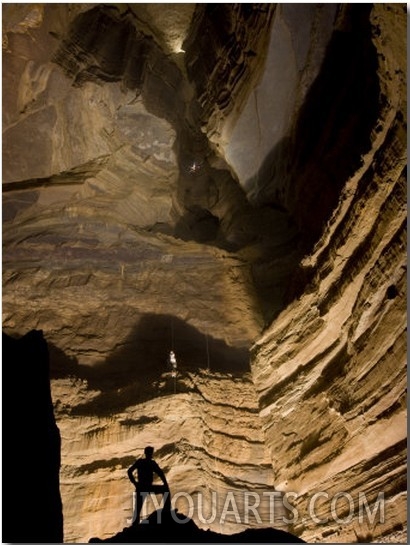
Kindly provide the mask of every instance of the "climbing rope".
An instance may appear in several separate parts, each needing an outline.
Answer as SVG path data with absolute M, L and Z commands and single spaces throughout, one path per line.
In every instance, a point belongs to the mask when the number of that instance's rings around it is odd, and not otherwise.
M 209 348 L 208 335 L 206 332 L 205 336 L 206 340 L 206 344 L 207 362 L 207 366 L 208 372 L 210 369 L 210 359 Z
M 174 330 L 173 319 L 171 315 L 170 319 L 171 333 L 171 350 L 169 356 L 169 362 L 171 366 L 171 376 L 173 380 L 173 386 L 174 394 L 176 394 L 176 389 L 177 367 L 177 363 L 175 354 L 174 349 L 175 340 L 174 337 Z
M 170 320 L 171 338 L 171 350 L 174 351 L 174 334 L 173 319 L 171 315 Z

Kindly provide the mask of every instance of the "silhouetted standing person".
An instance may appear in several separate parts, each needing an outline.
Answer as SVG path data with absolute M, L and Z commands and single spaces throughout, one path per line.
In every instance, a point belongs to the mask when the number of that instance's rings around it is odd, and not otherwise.
M 152 492 L 157 494 L 160 493 L 166 496 L 164 508 L 170 508 L 170 493 L 168 484 L 164 473 L 156 462 L 152 459 L 154 450 L 153 446 L 147 446 L 144 450 L 145 458 L 141 458 L 135 461 L 134 464 L 126 471 L 130 480 L 136 488 L 136 516 L 133 525 L 139 524 L 140 516 L 144 501 L 147 495 Z M 154 473 L 162 480 L 163 485 L 153 485 Z M 137 470 L 138 481 L 136 481 L 133 472 Z

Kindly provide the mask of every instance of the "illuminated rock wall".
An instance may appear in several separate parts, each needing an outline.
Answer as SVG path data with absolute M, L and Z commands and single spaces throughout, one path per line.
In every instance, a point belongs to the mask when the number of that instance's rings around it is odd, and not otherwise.
M 128 402 L 126 407 L 107 414 L 96 414 L 100 406 L 92 403 L 94 397 L 85 381 L 65 379 L 54 381 L 53 394 L 59 418 L 64 449 L 61 489 L 63 500 L 67 541 L 86 542 L 92 536 L 107 537 L 130 525 L 133 513 L 132 494 L 134 489 L 125 472 L 137 458 L 142 456 L 145 445 L 153 445 L 155 449 L 154 457 L 165 472 L 170 486 L 173 505 L 182 513 L 191 516 L 200 527 L 209 528 L 201 519 L 210 519 L 212 514 L 210 503 L 214 492 L 218 515 L 210 526 L 219 533 L 236 533 L 250 526 L 259 526 L 256 517 L 247 514 L 249 522 L 245 522 L 244 491 L 253 491 L 265 499 L 257 509 L 264 527 L 268 527 L 274 516 L 275 526 L 285 528 L 281 518 L 283 510 L 280 500 L 274 510 L 270 509 L 269 494 L 274 491 L 270 466 L 266 458 L 255 392 L 249 374 L 236 376 L 205 369 L 198 373 L 181 373 L 175 385 L 170 374 L 164 374 L 151 390 L 152 399 L 133 404 Z M 221 514 L 229 493 L 233 494 L 240 522 L 231 514 L 221 519 Z M 156 504 L 147 500 L 147 512 L 152 511 Z M 109 402 L 105 398 L 105 410 Z
M 362 158 L 361 166 L 348 180 L 341 194 L 338 205 L 319 242 L 301 264 L 311 279 L 303 294 L 285 309 L 254 345 L 252 362 L 253 378 L 259 394 L 266 444 L 270 452 L 275 482 L 279 488 L 296 494 L 295 505 L 299 516 L 294 529 L 308 541 L 314 539 L 341 542 L 356 541 L 357 536 L 376 536 L 406 524 L 406 438 L 407 434 L 406 379 L 406 176 L 404 44 L 396 41 L 394 36 L 399 30 L 396 9 L 375 8 L 371 18 L 374 36 L 385 37 L 374 41 L 378 54 L 378 75 L 381 89 L 378 122 L 371 134 L 371 148 Z M 365 500 L 376 515 L 363 517 Z M 311 517 L 312 504 L 316 518 Z M 384 523 L 378 523 L 384 512 Z
M 124 472 L 140 449 L 151 441 L 169 475 L 172 490 L 270 491 L 274 487 L 297 494 L 296 508 L 300 516 L 291 529 L 307 539 L 347 539 L 370 532 L 377 536 L 405 523 L 405 358 L 406 96 L 405 10 L 403 5 L 169 4 L 4 4 L 3 13 L 3 328 L 14 335 L 41 328 L 50 346 L 53 399 L 62 436 L 62 490 L 66 539 L 77 541 L 116 533 L 130 516 L 131 489 Z M 346 524 L 336 523 L 329 513 L 331 499 L 336 493 L 365 494 L 371 506 L 380 491 L 386 494 L 386 523 L 369 528 L 359 524 L 356 515 Z M 169 349 L 176 349 L 180 372 L 176 393 L 165 369 Z M 309 498 L 317 491 L 330 495 L 317 500 L 317 516 L 330 519 L 323 527 L 305 514 Z M 240 531 L 230 521 L 216 532 Z

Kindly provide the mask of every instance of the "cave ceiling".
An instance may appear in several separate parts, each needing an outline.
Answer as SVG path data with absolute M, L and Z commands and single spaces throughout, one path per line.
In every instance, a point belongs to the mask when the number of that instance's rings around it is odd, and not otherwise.
M 299 225 L 281 200 L 263 199 L 255 205 L 247 194 L 259 194 L 254 173 L 269 151 L 267 145 L 273 129 L 263 99 L 260 119 L 247 127 L 232 129 L 252 90 L 259 85 L 261 95 L 270 92 L 262 77 L 268 55 L 272 64 L 277 45 L 268 41 L 275 5 L 115 4 L 4 4 L 3 9 L 3 291 L 4 326 L 11 330 L 44 329 L 50 342 L 69 357 L 91 366 L 117 354 L 126 359 L 146 350 L 146 345 L 158 341 L 166 351 L 171 341 L 179 344 L 183 351 L 190 343 L 203 362 L 206 336 L 235 350 L 248 348 L 267 322 L 284 305 L 291 275 L 303 250 Z M 255 130 L 265 133 L 262 150 L 254 151 Z M 147 322 L 155 333 L 146 338 Z

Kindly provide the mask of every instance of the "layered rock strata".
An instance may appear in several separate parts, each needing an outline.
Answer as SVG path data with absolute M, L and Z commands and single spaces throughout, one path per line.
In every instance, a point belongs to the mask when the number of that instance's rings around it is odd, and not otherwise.
M 67 540 L 84 541 L 95 535 L 106 537 L 118 531 L 118 512 L 130 519 L 131 497 L 124 470 L 144 444 L 151 441 L 170 476 L 171 488 L 197 494 L 199 490 L 269 492 L 273 486 L 297 494 L 294 529 L 307 540 L 341 540 L 371 533 L 378 538 L 405 523 L 404 449 L 405 216 L 406 112 L 405 89 L 405 10 L 403 5 L 169 4 L 4 4 L 3 11 L 3 325 L 7 332 L 21 335 L 32 328 L 42 329 L 50 347 L 53 397 L 62 434 L 62 489 Z M 366 495 L 371 506 L 381 489 L 386 495 L 386 522 L 361 528 L 356 515 L 340 523 L 329 517 L 329 502 L 316 501 L 319 520 L 328 518 L 325 529 L 306 512 L 307 499 L 315 493 Z M 177 391 L 164 370 L 167 353 L 175 348 L 180 368 Z M 237 521 L 227 520 L 224 532 L 239 531 Z M 250 382 L 248 349 L 253 345 L 252 356 Z
M 65 517 L 70 523 L 65 530 L 67 541 L 86 542 L 93 536 L 108 538 L 131 523 L 133 515 L 133 487 L 125 473 L 137 457 L 143 456 L 143 448 L 150 443 L 156 448 L 154 457 L 166 473 L 175 507 L 183 514 L 191 517 L 201 529 L 212 528 L 220 533 L 236 533 L 249 527 L 269 527 L 273 518 L 276 526 L 284 528 L 281 501 L 270 514 L 269 494 L 274 491 L 270 467 L 266 460 L 256 398 L 249 375 L 228 375 L 205 369 L 200 372 L 181 372 L 175 383 L 170 374 L 163 374 L 151 388 L 152 399 L 134 404 L 128 402 L 125 409 L 103 416 L 94 413 L 97 409 L 91 400 L 100 392 L 93 392 L 85 380 L 61 379 L 53 382 L 53 394 L 59 418 L 64 447 L 62 460 L 61 485 Z M 252 514 L 248 514 L 249 521 L 245 522 L 244 491 L 251 491 L 265 497 L 258 509 L 263 524 Z M 221 519 L 221 514 L 228 496 L 233 498 L 240 520 L 231 513 Z M 218 516 L 212 517 L 211 501 L 216 501 Z M 156 503 L 147 501 L 147 513 L 155 510 Z M 117 392 L 119 397 L 130 398 L 124 387 Z M 211 525 L 204 522 L 213 519 Z M 108 404 L 111 398 L 102 401 Z
M 334 213 L 314 251 L 302 261 L 312 279 L 302 295 L 282 313 L 254 346 L 252 362 L 253 379 L 259 394 L 266 445 L 270 452 L 275 481 L 279 488 L 296 493 L 295 506 L 299 515 L 294 529 L 307 540 L 338 542 L 372 539 L 392 530 L 405 526 L 407 429 L 406 390 L 406 179 L 404 45 L 395 41 L 390 32 L 398 32 L 398 8 L 375 8 L 370 19 L 378 58 L 378 76 L 380 88 L 378 121 L 371 134 L 371 149 L 362 156 L 361 166 L 345 185 Z M 310 509 L 316 493 L 316 518 L 312 518 Z M 369 517 L 364 514 L 365 500 L 373 514 Z

